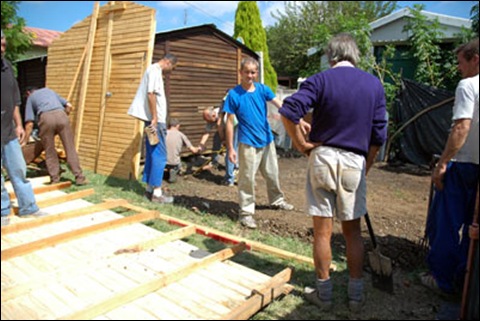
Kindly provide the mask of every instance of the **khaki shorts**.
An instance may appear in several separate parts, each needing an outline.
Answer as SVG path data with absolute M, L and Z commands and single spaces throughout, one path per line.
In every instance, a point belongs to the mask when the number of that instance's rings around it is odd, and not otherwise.
M 320 146 L 311 151 L 308 163 L 306 188 L 307 212 L 311 216 L 330 217 L 336 216 L 341 221 L 347 221 L 359 218 L 367 212 L 366 203 L 365 158 L 360 155 L 337 148 L 325 146 Z

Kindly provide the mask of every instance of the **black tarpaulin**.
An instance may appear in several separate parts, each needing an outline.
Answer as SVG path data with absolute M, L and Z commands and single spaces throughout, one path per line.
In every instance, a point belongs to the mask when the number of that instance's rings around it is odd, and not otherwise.
M 399 152 L 396 156 L 396 159 L 409 163 L 420 165 L 428 165 L 434 154 L 441 154 L 449 134 L 452 121 L 452 115 L 453 99 L 427 112 L 419 117 L 405 128 L 394 143 Z M 432 87 L 406 79 L 402 79 L 402 88 L 396 100 L 393 112 L 393 121 L 397 128 L 401 126 L 417 114 L 430 107 L 438 104 L 453 97 L 455 94 L 449 91 Z

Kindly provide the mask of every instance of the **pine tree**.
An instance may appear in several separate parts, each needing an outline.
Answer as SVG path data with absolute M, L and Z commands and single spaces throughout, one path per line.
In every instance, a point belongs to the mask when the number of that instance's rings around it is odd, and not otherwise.
M 242 38 L 246 46 L 256 52 L 263 52 L 264 76 L 265 85 L 268 85 L 275 93 L 277 86 L 277 75 L 270 61 L 269 53 L 267 43 L 266 33 L 263 27 L 259 9 L 257 5 L 256 1 L 240 1 L 237 8 L 235 16 L 234 35 L 233 37 L 237 39 Z

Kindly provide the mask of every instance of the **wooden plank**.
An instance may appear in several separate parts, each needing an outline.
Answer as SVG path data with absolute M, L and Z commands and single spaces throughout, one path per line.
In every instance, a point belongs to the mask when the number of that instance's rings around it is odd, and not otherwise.
M 43 226 L 50 223 L 55 223 L 77 217 L 90 214 L 101 211 L 107 210 L 127 204 L 127 200 L 110 200 L 103 203 L 90 206 L 83 208 L 70 211 L 54 215 L 46 216 L 34 219 L 27 221 L 16 223 L 1 227 L 1 235 L 7 235 L 13 233 L 22 231 L 38 227 Z
M 152 240 L 150 240 L 130 246 L 126 248 L 120 249 L 115 252 L 115 254 L 131 253 L 135 253 L 149 249 L 154 248 L 158 246 L 172 241 L 181 239 L 189 236 L 195 233 L 195 226 L 187 226 L 187 227 L 170 232 L 162 235 Z
M 184 268 L 179 269 L 156 280 L 139 286 L 114 296 L 104 301 L 86 308 L 82 311 L 65 316 L 59 319 L 66 320 L 82 320 L 91 319 L 128 303 L 158 290 L 183 278 L 188 275 L 213 263 L 226 260 L 245 250 L 245 243 L 240 243 L 232 248 L 226 249 L 219 252 L 197 262 L 191 264 Z
M 230 234 L 225 233 L 211 228 L 198 225 L 194 225 L 196 229 L 197 234 L 203 235 L 228 244 L 237 244 L 242 242 L 246 244 L 249 250 L 273 255 L 285 259 L 291 259 L 296 261 L 314 266 L 313 260 L 311 257 L 307 257 L 267 245 Z M 181 226 L 193 225 L 186 221 L 182 220 L 162 214 L 160 214 L 159 219 L 166 221 L 170 224 Z M 129 204 L 126 207 L 133 210 L 141 212 L 146 210 L 139 207 Z M 336 271 L 336 266 L 332 262 L 331 269 Z
M 276 298 L 282 294 L 286 294 L 285 291 L 292 291 L 294 287 L 290 286 L 284 289 L 285 284 L 290 281 L 292 274 L 292 268 L 287 268 L 274 276 L 269 281 L 262 285 L 260 289 L 253 290 L 250 298 L 241 305 L 231 311 L 219 319 L 224 320 L 246 320 L 265 307 L 269 304 Z
M 108 97 L 107 96 L 107 87 L 110 81 L 111 71 L 111 65 L 112 61 L 111 52 L 112 39 L 113 27 L 113 20 L 116 10 L 108 11 L 107 37 L 105 47 L 104 57 L 103 64 L 103 72 L 101 76 L 103 80 L 101 88 L 101 99 L 98 128 L 97 134 L 96 155 L 95 159 L 94 172 L 97 173 L 98 171 L 98 163 L 100 152 L 100 148 L 102 140 L 104 124 L 105 112 Z M 115 7 L 115 1 L 110 1 L 110 7 Z
M 89 81 L 91 64 L 93 55 L 93 50 L 95 42 L 95 38 L 97 26 L 97 22 L 99 11 L 100 6 L 99 1 L 95 1 L 94 6 L 94 10 L 92 16 L 91 15 L 90 27 L 88 35 L 88 41 L 85 49 L 87 50 L 87 55 L 83 71 L 82 81 L 80 91 L 80 96 L 78 104 L 78 109 L 76 115 L 75 138 L 75 147 L 77 151 L 79 149 L 82 129 L 83 117 L 84 117 L 85 103 Z
M 68 188 L 70 187 L 72 183 L 70 182 L 60 182 L 60 183 L 48 185 L 34 187 L 33 190 L 34 194 L 39 194 L 57 190 Z M 12 190 L 9 194 L 10 200 L 12 200 L 16 199 L 16 195 Z
M 42 249 L 80 238 L 89 235 L 132 224 L 153 219 L 158 218 L 159 213 L 155 211 L 147 211 L 140 214 L 131 216 L 102 223 L 90 226 L 73 231 L 64 233 L 43 239 L 18 246 L 1 251 L 1 259 L 2 261 L 34 252 L 38 250 Z
M 95 193 L 94 189 L 86 189 L 80 191 L 48 199 L 39 201 L 37 201 L 37 205 L 39 208 L 43 208 L 47 207 L 74 200 L 89 196 L 94 194 Z M 13 210 L 15 214 L 18 214 L 19 209 L 16 205 L 13 209 Z

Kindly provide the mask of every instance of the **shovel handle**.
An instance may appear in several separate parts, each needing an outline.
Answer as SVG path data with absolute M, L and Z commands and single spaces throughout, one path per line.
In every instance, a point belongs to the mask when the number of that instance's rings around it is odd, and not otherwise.
M 367 226 L 368 230 L 371 240 L 374 249 L 378 248 L 377 247 L 377 244 L 375 235 L 373 229 L 368 212 L 364 215 L 364 216 Z

